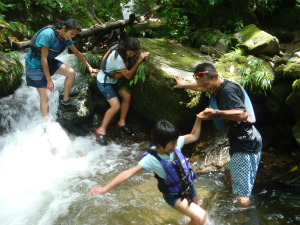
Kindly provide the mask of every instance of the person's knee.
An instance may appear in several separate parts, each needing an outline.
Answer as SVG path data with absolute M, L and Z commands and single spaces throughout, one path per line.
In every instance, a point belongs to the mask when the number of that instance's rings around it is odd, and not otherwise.
M 123 100 L 129 102 L 131 101 L 131 93 L 129 92 L 125 93 L 123 96 Z
M 200 214 L 197 214 L 195 217 L 191 218 L 192 225 L 193 224 L 197 225 L 201 225 L 205 224 L 205 222 L 207 218 L 207 212 L 203 210 L 204 211 Z
M 67 76 L 68 77 L 72 79 L 75 79 L 76 73 L 76 72 L 73 68 L 70 67 L 69 69 L 68 67 Z
M 49 93 L 45 93 L 47 94 L 44 94 L 40 96 L 41 102 L 43 104 L 48 104 L 49 98 Z
M 120 109 L 120 103 L 114 103 L 116 104 L 112 104 L 110 109 L 111 109 L 112 112 L 117 113 Z

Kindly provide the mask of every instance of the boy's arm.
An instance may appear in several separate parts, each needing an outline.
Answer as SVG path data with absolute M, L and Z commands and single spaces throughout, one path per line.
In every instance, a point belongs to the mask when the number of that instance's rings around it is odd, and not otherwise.
M 177 84 L 173 87 L 176 88 L 180 88 L 178 89 L 184 88 L 189 89 L 195 91 L 201 91 L 200 87 L 198 86 L 196 82 L 192 83 L 186 83 L 182 77 L 180 76 L 175 76 L 174 78 Z
M 201 131 L 201 124 L 202 120 L 198 117 L 196 117 L 196 120 L 193 128 L 190 134 L 184 135 L 184 144 L 188 144 L 196 141 L 199 139 Z
M 103 187 L 93 187 L 89 193 L 90 198 L 91 197 L 97 194 L 103 194 L 107 192 L 116 186 L 129 179 L 141 170 L 144 168 L 138 164 L 137 165 L 129 169 L 124 171 L 119 174 L 110 182 L 105 186 Z

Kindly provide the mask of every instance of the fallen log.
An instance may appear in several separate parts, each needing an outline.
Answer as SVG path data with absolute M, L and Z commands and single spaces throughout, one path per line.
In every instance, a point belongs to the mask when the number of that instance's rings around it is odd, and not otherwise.
M 135 20 L 136 19 L 135 14 L 131 14 L 129 17 L 129 19 L 124 20 L 120 20 L 113 22 L 108 22 L 102 25 L 94 25 L 88 29 L 81 32 L 77 34 L 77 37 L 80 38 L 85 38 L 91 36 L 97 36 L 102 33 L 105 34 L 115 29 L 126 26 L 133 23 Z

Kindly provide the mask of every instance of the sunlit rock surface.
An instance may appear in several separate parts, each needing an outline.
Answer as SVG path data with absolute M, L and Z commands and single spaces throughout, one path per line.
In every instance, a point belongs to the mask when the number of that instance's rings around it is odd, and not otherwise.
M 178 43 L 173 41 L 162 39 L 149 39 L 139 38 L 142 47 L 142 51 L 150 51 L 150 56 L 146 59 L 145 66 L 145 70 L 146 78 L 144 84 L 142 81 L 138 81 L 136 85 L 131 85 L 132 93 L 132 106 L 141 114 L 146 117 L 149 121 L 154 122 L 162 119 L 166 119 L 178 126 L 194 122 L 196 113 L 200 112 L 206 104 L 205 100 L 201 99 L 201 93 L 182 89 L 175 89 L 173 88 L 176 83 L 174 76 L 181 76 L 189 82 L 193 82 L 193 71 L 196 65 L 203 62 L 213 62 L 211 58 L 200 54 L 199 52 L 193 49 L 185 47 Z

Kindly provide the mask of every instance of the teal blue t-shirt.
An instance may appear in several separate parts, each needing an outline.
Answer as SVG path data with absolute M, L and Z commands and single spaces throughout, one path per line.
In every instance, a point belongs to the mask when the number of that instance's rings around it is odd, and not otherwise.
M 147 154 L 143 159 L 142 158 L 138 164 L 142 166 L 146 172 L 154 171 L 158 176 L 164 179 L 166 178 L 166 174 L 164 169 L 162 165 L 153 155 L 149 154 Z M 174 150 L 170 155 L 164 154 L 163 155 L 159 154 L 158 155 L 160 158 L 166 161 L 170 161 L 174 160 Z M 177 141 L 177 145 L 176 147 L 180 152 L 184 144 L 184 136 L 180 136 Z M 150 148 L 155 150 L 155 146 L 154 146 Z
M 56 40 L 54 32 L 52 28 L 47 28 L 41 32 L 37 37 L 35 44 L 38 47 L 42 47 L 42 45 L 48 47 L 48 48 L 52 46 L 56 43 Z M 25 63 L 28 67 L 35 68 L 42 68 L 41 58 L 39 57 L 31 58 L 30 60 L 31 49 L 30 49 L 25 59 Z M 66 41 L 66 42 L 68 46 L 72 45 L 73 43 L 72 39 L 70 39 Z

